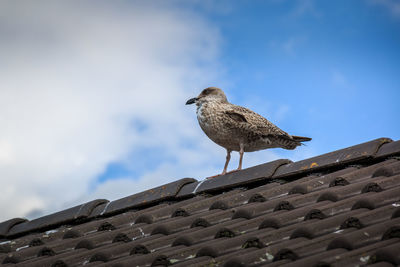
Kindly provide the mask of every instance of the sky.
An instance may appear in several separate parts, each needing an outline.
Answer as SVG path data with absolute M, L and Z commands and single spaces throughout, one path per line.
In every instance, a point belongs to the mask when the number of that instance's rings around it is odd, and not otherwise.
M 294 151 L 274 149 L 244 154 L 244 168 L 281 158 L 287 158 L 296 161 L 382 137 L 400 140 L 400 2 L 396 0 L 317 1 L 307 0 L 223 1 L 122 1 L 50 1 L 0 0 L 0 221 L 16 217 L 34 218 L 99 198 L 113 200 L 186 177 L 201 179 L 222 172 L 226 152 L 203 134 L 196 120 L 195 107 L 184 105 L 187 99 L 197 96 L 205 87 L 216 86 L 224 90 L 230 102 L 247 107 L 261 114 L 290 134 L 313 137 L 312 141 Z M 236 169 L 238 162 L 238 154 L 233 153 L 229 169 Z

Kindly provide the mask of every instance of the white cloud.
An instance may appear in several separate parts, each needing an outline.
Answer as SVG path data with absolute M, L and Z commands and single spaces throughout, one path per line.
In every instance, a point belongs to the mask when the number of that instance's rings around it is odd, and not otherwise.
M 73 2 L 34 1 L 1 1 L 0 6 L 0 110 L 0 182 L 2 186 L 0 197 L 0 220 L 25 215 L 33 211 L 42 210 L 47 213 L 68 207 L 73 203 L 89 197 L 89 185 L 111 162 L 126 161 L 134 164 L 134 159 L 127 158 L 134 150 L 144 149 L 150 151 L 155 148 L 164 150 L 174 163 L 154 162 L 154 168 L 137 181 L 128 181 L 129 188 L 112 196 L 119 197 L 180 178 L 191 170 L 193 174 L 205 174 L 203 164 L 211 162 L 209 154 L 224 154 L 223 150 L 209 143 L 194 124 L 194 109 L 184 105 L 185 101 L 211 82 L 217 81 L 219 73 L 216 61 L 220 39 L 217 29 L 196 14 L 161 2 L 156 6 L 123 1 Z M 113 195 L 105 193 L 125 189 L 120 180 L 106 182 L 96 190 L 105 196 L 95 195 L 102 198 Z M 199 140 L 207 144 L 193 144 L 193 150 L 189 150 L 185 144 Z
M 221 40 L 218 30 L 189 8 L 178 8 L 175 2 L 98 1 L 94 2 L 15 1 L 0 1 L 0 182 L 1 186 L 0 203 L 0 221 L 29 214 L 34 217 L 97 198 L 116 199 L 185 177 L 203 178 L 221 172 L 225 158 L 225 150 L 212 143 L 201 131 L 196 123 L 194 107 L 184 105 L 187 98 L 197 95 L 202 88 L 212 85 L 226 85 L 227 81 L 219 80 L 224 68 L 218 65 L 218 50 Z M 138 173 L 138 177 L 115 177 L 92 188 L 98 176 L 103 173 L 109 164 L 116 162 L 121 162 Z M 279 158 L 274 150 L 245 154 L 244 167 L 250 166 Z M 279 120 L 285 116 L 287 110 L 284 106 L 273 115 Z M 229 169 L 236 169 L 238 162 L 238 155 L 234 152 Z M 212 2 L 207 2 L 206 10 Z

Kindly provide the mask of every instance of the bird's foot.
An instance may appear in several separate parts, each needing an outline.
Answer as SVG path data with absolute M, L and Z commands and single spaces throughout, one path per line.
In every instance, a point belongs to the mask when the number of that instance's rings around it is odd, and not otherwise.
M 220 176 L 225 175 L 223 174 L 219 174 L 205 178 L 208 179 L 212 179 L 217 177 Z
M 239 168 L 237 169 L 226 172 L 223 172 L 223 173 L 208 177 L 205 179 L 210 179 L 214 178 L 228 174 L 240 171 L 243 169 Z
M 234 169 L 236 170 L 232 170 L 226 173 L 227 174 L 237 172 L 241 170 L 242 169 Z

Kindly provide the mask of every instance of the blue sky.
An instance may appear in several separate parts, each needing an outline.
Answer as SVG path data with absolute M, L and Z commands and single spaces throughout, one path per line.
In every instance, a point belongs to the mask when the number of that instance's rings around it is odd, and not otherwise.
M 306 145 L 315 155 L 331 151 L 381 137 L 389 137 L 397 140 L 400 136 L 400 124 L 396 123 L 400 114 L 400 105 L 397 104 L 400 98 L 400 15 L 393 14 L 382 4 L 364 1 L 219 1 L 215 9 L 203 4 L 190 4 L 186 7 L 203 17 L 218 29 L 221 38 L 220 51 L 217 60 L 222 70 L 219 76 L 209 80 L 203 86 L 219 86 L 227 89 L 228 97 L 232 102 L 252 108 L 275 122 L 283 129 L 294 134 L 313 137 L 313 142 Z M 151 168 L 151 164 L 144 164 L 142 168 L 129 169 L 125 164 L 111 163 L 98 180 L 103 181 L 120 176 L 139 175 L 147 169 Z M 147 157 L 143 160 L 148 163 L 165 159 L 157 157 L 161 151 L 142 151 Z M 292 151 L 276 151 L 278 155 L 291 158 Z
M 300 0 L 240 1 L 116 1 L 53 2 L 44 1 L 1 1 L 0 6 L 0 74 L 0 180 L 5 186 L 0 195 L 1 220 L 19 216 L 35 217 L 97 198 L 115 199 L 185 177 L 200 179 L 221 172 L 225 158 L 225 151 L 210 141 L 197 124 L 194 106 L 184 106 L 187 99 L 196 96 L 204 87 L 217 86 L 223 89 L 231 102 L 251 108 L 291 134 L 313 137 L 313 141 L 295 151 L 276 149 L 244 154 L 244 168 L 279 158 L 299 160 L 381 137 L 400 139 L 399 113 L 400 81 L 400 2 L 393 0 L 323 1 Z M 230 163 L 230 169 L 237 168 L 238 157 L 236 152 Z M 10 210 L 8 203 L 14 203 Z
M 271 109 L 286 105 L 288 109 L 278 125 L 290 132 L 314 137 L 311 145 L 317 153 L 322 153 L 382 136 L 388 136 L 398 140 L 400 123 L 396 123 L 400 112 L 398 103 L 400 96 L 400 16 L 391 14 L 390 10 L 374 2 L 361 1 L 235 1 L 225 14 L 211 13 L 206 14 L 219 28 L 223 37 L 221 64 L 226 67 L 226 77 L 229 82 L 229 91 L 235 102 L 245 104 L 242 99 L 248 99 L 250 95 L 257 97 L 261 106 L 263 101 Z

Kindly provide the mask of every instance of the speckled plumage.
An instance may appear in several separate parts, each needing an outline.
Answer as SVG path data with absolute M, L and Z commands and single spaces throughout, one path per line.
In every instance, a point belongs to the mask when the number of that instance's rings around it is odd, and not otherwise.
M 203 90 L 197 98 L 190 99 L 187 104 L 195 103 L 197 107 L 197 117 L 201 128 L 210 139 L 219 145 L 227 149 L 227 161 L 223 173 L 224 174 L 230 158 L 230 151 L 239 151 L 240 155 L 239 169 L 241 169 L 242 157 L 244 152 L 249 152 L 271 148 L 280 147 L 286 149 L 294 149 L 301 144 L 302 141 L 308 141 L 312 139 L 303 137 L 292 136 L 282 130 L 260 115 L 246 108 L 229 103 L 224 93 L 220 88 L 210 87 Z

